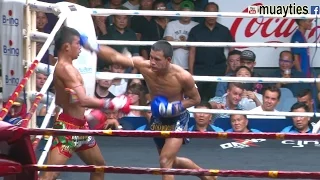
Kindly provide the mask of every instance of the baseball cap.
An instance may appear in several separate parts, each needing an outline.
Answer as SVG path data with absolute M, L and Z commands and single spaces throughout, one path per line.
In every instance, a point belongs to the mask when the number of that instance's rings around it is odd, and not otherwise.
M 241 52 L 240 59 L 242 60 L 255 61 L 256 57 L 255 53 L 253 51 L 249 50 L 245 50 Z
M 192 12 L 194 9 L 194 3 L 188 0 L 183 1 L 180 5 L 180 8 L 183 9 L 185 9 L 186 8 L 191 10 Z

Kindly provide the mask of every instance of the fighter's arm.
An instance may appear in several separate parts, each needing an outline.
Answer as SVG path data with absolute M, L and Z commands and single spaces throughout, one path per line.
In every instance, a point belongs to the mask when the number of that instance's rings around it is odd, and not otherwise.
M 183 71 L 181 78 L 181 82 L 183 90 L 184 95 L 187 97 L 186 99 L 182 100 L 182 104 L 184 108 L 188 108 L 196 105 L 200 103 L 201 99 L 200 95 L 199 94 L 198 90 L 195 85 L 195 82 L 192 76 L 189 72 L 185 71 L 184 73 Z
M 74 99 L 79 105 L 83 107 L 94 108 L 102 108 L 103 104 L 103 100 L 96 98 L 91 97 L 86 95 L 85 89 L 81 82 L 76 75 L 78 74 L 75 69 L 72 65 L 67 65 L 62 68 L 59 73 L 55 74 L 59 76 L 58 77 L 63 83 L 66 90 L 69 89 L 70 97 L 71 99 L 73 94 L 75 98 L 76 96 L 76 100 Z M 72 101 L 72 99 L 69 100 Z
M 130 57 L 126 56 L 107 46 L 100 46 L 99 51 L 97 51 L 98 56 L 102 59 L 110 63 L 110 62 L 113 64 L 118 64 L 127 67 L 133 67 L 139 71 L 142 65 L 144 60 L 143 58 L 138 56 Z
M 95 51 L 100 58 L 108 62 L 109 63 L 115 64 L 119 64 L 126 67 L 133 67 L 137 69 L 139 71 L 141 66 L 145 63 L 143 58 L 138 56 L 132 57 L 131 58 L 131 54 L 122 54 L 118 52 L 110 47 L 106 46 L 100 46 L 96 41 L 96 40 L 89 39 L 86 35 L 82 34 L 81 36 L 80 34 L 80 43 L 84 48 L 89 50 L 91 51 Z

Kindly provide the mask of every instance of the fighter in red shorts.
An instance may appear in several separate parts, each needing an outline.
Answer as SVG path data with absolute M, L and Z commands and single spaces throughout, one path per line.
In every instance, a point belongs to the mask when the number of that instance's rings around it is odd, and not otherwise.
M 59 115 L 54 125 L 54 128 L 65 129 L 88 129 L 87 123 L 84 117 L 85 108 L 93 108 L 105 110 L 118 110 L 128 114 L 130 110 L 128 99 L 124 96 L 115 97 L 114 99 L 99 99 L 87 96 L 85 90 L 83 80 L 79 72 L 72 64 L 73 60 L 77 59 L 81 49 L 80 35 L 76 30 L 66 27 L 62 27 L 55 37 L 55 46 L 58 52 L 58 62 L 55 68 L 54 77 L 54 84 L 56 91 L 56 104 L 63 109 L 63 113 Z M 47 164 L 64 165 L 72 155 L 74 152 L 88 165 L 105 165 L 104 159 L 94 138 L 89 136 L 59 136 L 54 138 L 53 143 L 47 158 Z M 110 48 L 109 51 L 110 55 L 110 59 L 117 60 L 128 59 L 128 58 Z M 54 180 L 58 177 L 58 172 L 45 172 L 40 179 L 43 180 Z M 92 173 L 90 179 L 93 180 L 104 180 L 104 173 Z

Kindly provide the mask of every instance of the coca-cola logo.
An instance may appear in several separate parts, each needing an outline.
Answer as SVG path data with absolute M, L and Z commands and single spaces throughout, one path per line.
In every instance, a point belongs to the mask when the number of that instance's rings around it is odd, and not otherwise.
M 253 18 L 247 23 L 249 24 L 244 25 L 244 18 L 236 18 L 232 24 L 230 30 L 230 31 L 236 41 L 237 33 L 244 33 L 244 38 L 249 38 L 253 36 L 258 34 L 260 36 L 267 39 L 266 43 L 281 43 L 283 42 L 278 39 L 280 38 L 285 38 L 290 36 L 294 33 L 297 28 L 297 26 L 294 19 L 274 18 Z M 316 30 L 320 28 L 320 26 L 314 26 L 309 33 L 308 33 L 306 38 L 313 42 L 319 42 L 320 38 L 320 33 L 315 37 Z M 251 5 L 252 6 L 257 6 L 264 5 L 261 3 L 256 3 Z M 247 8 L 242 11 L 242 12 L 246 13 L 248 12 L 248 8 Z M 244 32 L 240 30 L 240 26 L 245 28 Z M 246 48 L 248 47 L 240 47 L 238 48 Z M 276 26 L 272 25 L 272 27 L 271 24 L 275 24 Z

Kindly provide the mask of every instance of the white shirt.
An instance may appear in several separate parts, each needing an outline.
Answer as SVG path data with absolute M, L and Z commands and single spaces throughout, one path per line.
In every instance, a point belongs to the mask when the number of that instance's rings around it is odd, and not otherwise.
M 128 1 L 126 2 L 121 6 L 123 6 L 129 9 L 130 10 L 139 10 L 139 6 L 140 8 L 139 4 L 135 5 L 132 4 Z
M 168 23 L 164 33 L 164 38 L 170 36 L 168 37 L 172 37 L 174 40 L 175 41 L 187 41 L 189 33 L 192 28 L 198 24 L 197 22 L 192 21 L 188 24 L 181 24 L 179 20 L 175 20 Z M 179 49 L 175 49 L 173 53 L 172 63 L 180 66 L 185 69 L 188 69 L 188 62 L 189 50 L 188 50 L 181 48 L 177 48 Z
M 239 103 L 243 108 L 243 110 L 251 110 L 257 107 L 257 106 L 254 100 L 246 98 L 242 98 L 240 102 Z M 262 102 L 262 95 L 258 93 L 254 92 L 255 94 L 255 95 L 260 102 Z
M 256 118 L 260 119 L 258 118 L 265 119 L 286 119 L 286 118 L 285 116 L 268 116 L 252 115 L 248 115 L 248 118 Z M 250 111 L 263 112 L 263 110 L 261 106 L 259 106 L 255 108 Z M 280 112 L 275 109 L 272 111 L 269 112 L 275 112 L 274 114 L 276 115 L 276 111 L 277 112 Z
M 126 92 L 127 88 L 127 85 L 128 83 L 125 79 L 121 79 L 120 84 L 116 85 L 111 85 L 108 90 L 114 95 L 117 96 L 122 95 Z

